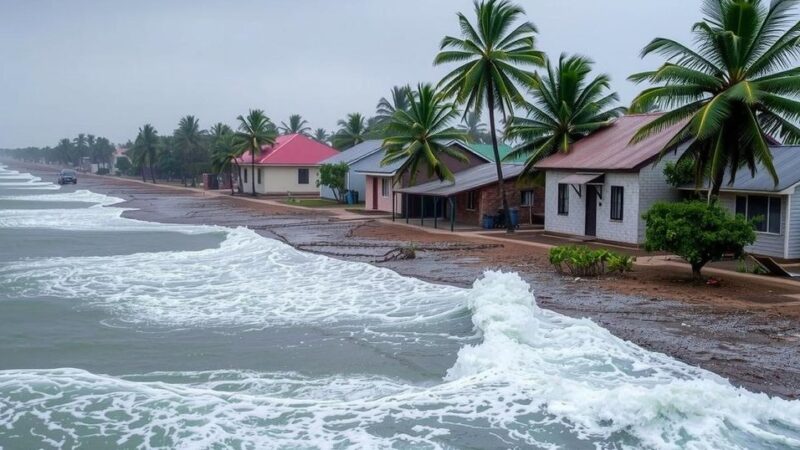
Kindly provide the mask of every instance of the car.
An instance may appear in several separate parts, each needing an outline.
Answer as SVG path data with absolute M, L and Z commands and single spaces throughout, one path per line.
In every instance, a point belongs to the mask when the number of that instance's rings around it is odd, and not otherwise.
M 64 169 L 59 172 L 57 181 L 59 185 L 69 184 L 69 183 L 73 184 L 77 184 L 77 173 L 73 170 L 68 169 Z

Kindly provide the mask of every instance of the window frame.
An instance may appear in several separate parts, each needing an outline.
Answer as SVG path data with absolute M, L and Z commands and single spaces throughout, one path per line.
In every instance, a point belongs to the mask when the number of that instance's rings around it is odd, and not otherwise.
M 477 190 L 471 190 L 467 192 L 466 204 L 466 208 L 464 208 L 468 211 L 473 211 L 477 210 Z
M 389 178 L 385 177 L 381 177 L 381 194 L 382 198 L 388 198 L 389 196 Z
M 751 197 L 764 198 L 767 200 L 766 205 L 766 212 L 764 215 L 764 220 L 758 224 L 754 226 L 755 232 L 761 234 L 767 234 L 777 236 L 781 235 L 784 228 L 783 223 L 783 197 L 779 196 L 742 194 L 736 194 L 734 202 L 734 213 L 743 215 L 747 220 L 751 220 L 750 209 Z M 770 231 L 771 226 L 770 214 L 774 201 L 779 205 L 778 212 L 778 231 Z M 744 199 L 744 211 L 740 211 L 740 199 Z M 757 228 L 763 224 L 764 230 Z
M 610 186 L 610 220 L 616 222 L 624 222 L 624 186 Z M 615 211 L 619 213 L 618 215 L 615 215 Z
M 300 185 L 306 185 L 310 184 L 310 172 L 308 168 L 298 168 L 297 177 L 297 184 Z M 300 176 L 305 173 L 305 177 Z M 306 180 L 304 181 L 303 182 L 303 177 Z
M 533 207 L 535 202 L 535 195 L 533 190 L 523 190 L 521 192 L 520 207 Z
M 557 188 L 557 214 L 563 216 L 569 216 L 569 185 L 564 183 L 558 183 Z
M 261 168 L 257 168 L 256 171 L 256 184 L 262 184 L 262 170 Z
M 243 175 L 243 181 L 244 183 L 248 183 L 248 169 L 246 168 L 244 168 Z

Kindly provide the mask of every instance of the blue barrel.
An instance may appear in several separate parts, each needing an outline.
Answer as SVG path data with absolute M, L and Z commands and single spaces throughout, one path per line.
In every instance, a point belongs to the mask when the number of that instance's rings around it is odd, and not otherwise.
M 352 194 L 353 204 L 358 204 L 359 202 L 359 192 L 357 191 L 350 191 Z
M 509 211 L 510 215 L 511 225 L 516 229 L 519 225 L 519 211 L 517 208 L 513 208 Z
M 483 215 L 483 219 L 482 222 L 483 228 L 487 229 L 491 229 L 494 228 L 494 217 L 490 215 Z
M 354 203 L 353 198 L 353 191 L 350 191 L 348 190 L 345 195 L 345 200 L 346 204 L 352 204 Z

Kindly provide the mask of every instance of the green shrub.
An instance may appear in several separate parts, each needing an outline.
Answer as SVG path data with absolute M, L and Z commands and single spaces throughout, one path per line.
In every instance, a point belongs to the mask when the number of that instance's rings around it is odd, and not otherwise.
M 735 216 L 715 203 L 710 205 L 701 201 L 687 201 L 676 203 L 656 203 L 643 217 L 646 222 L 646 231 L 645 248 L 649 251 L 665 251 L 673 253 L 686 260 L 691 266 L 694 277 L 700 280 L 702 267 L 709 262 L 719 260 L 726 254 L 731 254 L 735 257 L 740 257 L 744 252 L 744 247 L 753 243 L 756 237 L 752 222 L 741 216 Z
M 671 161 L 666 163 L 663 172 L 666 182 L 676 188 L 689 183 L 695 180 L 695 168 L 694 161 L 688 158 L 684 158 L 674 162 Z
M 634 258 L 603 249 L 594 249 L 584 246 L 569 245 L 551 248 L 549 254 L 549 260 L 559 273 L 568 273 L 573 276 L 591 277 L 603 275 L 609 272 L 617 272 L 622 273 L 632 270 Z
M 108 168 L 98 168 L 96 172 L 97 175 L 108 175 L 110 171 L 109 170 Z

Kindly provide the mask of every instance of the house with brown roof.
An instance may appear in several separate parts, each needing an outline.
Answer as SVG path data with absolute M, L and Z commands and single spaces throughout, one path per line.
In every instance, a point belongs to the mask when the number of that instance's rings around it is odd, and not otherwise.
M 657 201 L 678 201 L 681 193 L 666 182 L 663 171 L 666 162 L 676 160 L 689 144 L 681 144 L 660 159 L 661 151 L 683 124 L 667 128 L 660 133 L 637 143 L 630 143 L 631 139 L 640 128 L 659 116 L 658 114 L 621 116 L 611 125 L 575 143 L 568 153 L 558 153 L 542 160 L 534 167 L 546 173 L 545 192 L 545 232 L 578 236 L 594 239 L 634 244 L 644 243 L 645 223 L 641 216 Z

